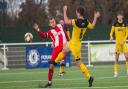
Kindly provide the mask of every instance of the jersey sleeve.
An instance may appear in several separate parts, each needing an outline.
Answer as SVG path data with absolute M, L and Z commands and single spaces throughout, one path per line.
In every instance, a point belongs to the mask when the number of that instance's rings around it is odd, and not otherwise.
M 126 27 L 124 40 L 122 41 L 126 41 L 128 36 L 128 27 Z
M 112 37 L 114 32 L 115 32 L 115 26 L 112 26 L 110 34 L 110 37 Z
M 43 32 L 39 31 L 38 34 L 41 38 L 48 38 L 49 36 L 49 32 Z
M 87 28 L 91 29 L 89 30 L 93 29 L 93 27 L 91 23 L 87 20 L 88 23 Z

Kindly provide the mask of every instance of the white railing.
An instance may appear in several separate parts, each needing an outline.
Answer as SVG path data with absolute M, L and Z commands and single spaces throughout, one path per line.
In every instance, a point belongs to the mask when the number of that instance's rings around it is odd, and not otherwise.
M 1 45 L 4 52 L 3 56 L 4 54 L 4 65 L 3 70 L 7 70 L 8 68 L 7 69 L 7 64 L 8 60 L 7 59 L 6 52 L 8 48 L 8 46 L 18 46 L 23 45 L 21 46 L 34 45 L 43 45 L 41 44 L 45 45 L 52 44 L 52 42 L 38 42 L 34 43 L 4 43 L 0 44 L 0 47 Z M 93 43 L 109 43 L 112 41 L 108 40 L 103 40 L 101 41 L 82 41 L 82 43 L 87 45 L 88 49 L 88 65 L 89 67 L 92 66 L 91 63 L 91 56 L 90 45 Z M 113 43 L 115 42 L 114 40 Z
M 33 43 L 4 43 L 0 44 L 0 46 L 2 46 L 1 50 L 2 48 L 4 52 L 3 54 L 4 56 L 4 65 L 2 69 L 3 70 L 8 70 L 7 66 L 8 62 L 6 54 L 6 50 L 8 49 L 8 46 L 18 46 L 23 45 L 21 46 L 34 45 L 42 45 L 46 44 L 44 45 L 52 44 L 52 42 L 37 42 Z

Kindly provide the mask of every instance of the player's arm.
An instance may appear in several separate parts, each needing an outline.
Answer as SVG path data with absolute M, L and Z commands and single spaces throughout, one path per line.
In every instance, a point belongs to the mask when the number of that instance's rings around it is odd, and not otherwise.
M 33 28 L 37 31 L 39 36 L 42 38 L 48 38 L 48 33 L 42 32 L 41 31 L 38 25 L 39 24 L 34 24 Z
M 64 30 L 67 41 L 70 41 L 70 32 L 66 30 Z
M 111 42 L 113 39 L 113 35 L 115 31 L 115 26 L 112 26 L 110 34 L 110 38 Z
M 124 40 L 122 41 L 126 42 L 128 35 L 128 27 L 126 27 Z
M 70 31 L 68 29 L 66 32 L 69 40 L 70 40 Z
M 128 30 L 126 26 L 125 32 L 125 36 L 123 40 L 120 44 L 122 45 L 120 46 L 123 46 L 127 39 L 128 35 Z
M 72 20 L 68 18 L 67 13 L 67 6 L 66 5 L 63 7 L 64 19 L 65 24 L 71 25 L 72 24 Z
M 94 19 L 92 23 L 91 24 L 88 20 L 88 26 L 86 26 L 90 29 L 94 29 L 95 26 L 98 18 L 100 17 L 100 12 L 98 11 L 97 10 L 94 14 Z

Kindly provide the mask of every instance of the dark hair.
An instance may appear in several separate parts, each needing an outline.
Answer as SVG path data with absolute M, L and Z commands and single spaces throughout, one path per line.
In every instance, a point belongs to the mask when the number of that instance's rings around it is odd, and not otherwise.
M 81 6 L 80 6 L 75 10 L 82 16 L 84 16 L 85 9 Z
M 50 16 L 48 17 L 48 21 L 56 18 L 53 18 L 55 17 Z

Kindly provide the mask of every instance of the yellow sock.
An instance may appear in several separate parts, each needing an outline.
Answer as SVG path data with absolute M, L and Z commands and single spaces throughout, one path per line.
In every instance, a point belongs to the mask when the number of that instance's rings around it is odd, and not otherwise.
M 118 71 L 118 64 L 114 64 L 114 73 L 117 73 Z
M 64 73 L 65 71 L 65 67 L 64 66 L 60 66 L 60 73 Z
M 126 68 L 128 71 L 128 61 L 126 59 Z
M 66 55 L 62 52 L 61 51 L 55 61 L 57 63 L 61 61 L 65 56 Z
M 88 70 L 84 64 L 81 64 L 80 67 L 81 70 L 87 79 L 89 80 L 91 76 L 90 75 L 88 71 Z

